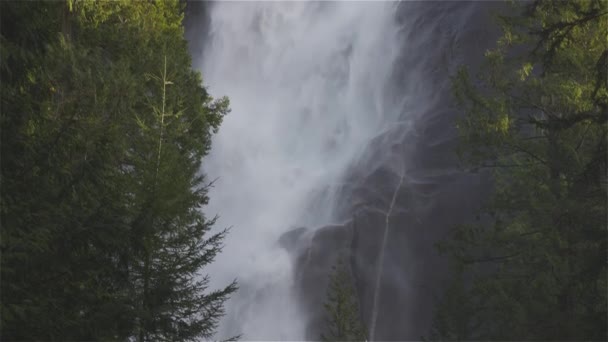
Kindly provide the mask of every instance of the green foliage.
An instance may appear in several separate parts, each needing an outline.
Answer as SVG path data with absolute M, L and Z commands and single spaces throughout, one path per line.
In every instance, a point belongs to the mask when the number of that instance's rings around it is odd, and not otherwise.
M 324 305 L 327 317 L 327 333 L 320 336 L 322 341 L 366 341 L 366 333 L 362 323 L 358 307 L 358 302 L 355 291 L 352 285 L 352 279 L 348 270 L 341 258 L 338 263 L 337 267 L 333 267 L 333 272 L 330 279 L 327 302 Z
M 458 274 L 438 310 L 432 338 L 446 340 L 604 340 L 607 336 L 606 290 L 607 208 L 606 176 L 608 91 L 606 82 L 608 69 L 608 4 L 602 1 L 535 2 L 517 5 L 520 15 L 499 18 L 504 32 L 496 47 L 486 52 L 486 64 L 474 81 L 464 68 L 454 78 L 454 92 L 466 115 L 458 124 L 462 142 L 460 152 L 462 159 L 473 169 L 490 168 L 494 176 L 494 193 L 478 223 L 457 227 L 450 239 L 440 244 L 440 249 L 452 256 Z
M 211 134 L 216 131 L 228 109 L 228 99 L 213 100 L 202 86 L 201 75 L 192 70 L 181 23 L 183 9 L 178 1 L 146 2 L 112 2 L 70 1 L 62 2 L 2 2 L 0 74 L 2 81 L 1 130 L 2 298 L 2 339 L 7 340 L 122 340 L 133 337 L 142 340 L 192 340 L 211 337 L 223 312 L 223 303 L 236 288 L 235 283 L 214 292 L 207 292 L 208 279 L 201 271 L 219 253 L 226 231 L 208 236 L 214 220 L 205 218 L 199 209 L 207 203 L 207 184 L 200 172 L 201 160 L 209 151 Z

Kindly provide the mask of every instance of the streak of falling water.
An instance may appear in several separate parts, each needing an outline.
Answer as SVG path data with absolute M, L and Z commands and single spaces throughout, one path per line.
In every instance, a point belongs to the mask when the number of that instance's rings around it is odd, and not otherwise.
M 288 254 L 277 245 L 277 239 L 289 229 L 302 225 L 315 227 L 332 222 L 332 192 L 323 190 L 337 183 L 348 165 L 368 141 L 398 115 L 397 110 L 386 105 L 385 92 L 398 51 L 397 28 L 393 18 L 396 4 L 388 2 L 224 2 L 212 4 L 210 10 L 210 35 L 206 43 L 201 67 L 205 82 L 212 94 L 229 95 L 232 110 L 222 125 L 204 167 L 210 179 L 219 178 L 210 194 L 211 204 L 205 209 L 210 215 L 221 214 L 216 227 L 233 226 L 223 252 L 209 269 L 215 287 L 238 278 L 241 289 L 228 303 L 227 315 L 221 323 L 218 339 L 242 332 L 244 340 L 303 340 L 306 312 L 299 312 L 292 288 L 292 264 Z M 311 201 L 322 203 L 309 211 Z

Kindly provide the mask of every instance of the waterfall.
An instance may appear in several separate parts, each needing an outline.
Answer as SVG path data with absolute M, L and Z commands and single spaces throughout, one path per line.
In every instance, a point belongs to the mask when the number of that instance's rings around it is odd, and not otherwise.
M 369 340 L 374 341 L 375 339 L 376 325 L 378 317 L 379 303 L 381 282 L 387 242 L 390 229 L 390 218 L 394 208 L 396 199 L 403 184 L 404 178 L 404 170 L 401 171 L 399 182 L 393 194 L 391 202 L 385 214 L 385 225 L 383 231 L 382 238 L 376 270 L 376 273 L 373 299 L 372 304 L 372 308 L 371 319 L 369 327 Z
M 394 16 L 396 3 L 382 2 L 218 2 L 210 5 L 208 31 L 200 64 L 205 84 L 213 95 L 226 95 L 230 98 L 232 111 L 225 119 L 213 142 L 211 153 L 204 161 L 204 170 L 210 179 L 218 178 L 209 194 L 211 201 L 205 210 L 210 216 L 220 214 L 215 228 L 232 227 L 223 251 L 208 270 L 213 280 L 211 286 L 220 286 L 237 277 L 241 289 L 227 304 L 227 314 L 220 327 L 218 339 L 242 333 L 245 340 L 304 340 L 305 313 L 299 310 L 292 291 L 292 263 L 286 251 L 278 247 L 277 240 L 281 234 L 297 226 L 319 227 L 334 221 L 332 191 L 324 191 L 338 184 L 348 166 L 372 138 L 397 119 L 400 110 L 387 101 L 387 88 L 399 50 Z M 311 201 L 322 203 L 311 210 Z

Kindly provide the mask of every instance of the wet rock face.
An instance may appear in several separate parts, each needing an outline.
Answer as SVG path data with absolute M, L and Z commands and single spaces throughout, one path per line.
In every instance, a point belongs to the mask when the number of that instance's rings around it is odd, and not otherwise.
M 353 235 L 352 221 L 342 225 L 333 225 L 319 228 L 312 233 L 310 229 L 302 227 L 294 229 L 284 234 L 279 240 L 282 247 L 286 248 L 294 259 L 296 272 L 295 277 L 295 291 L 299 296 L 302 311 L 306 313 L 308 319 L 306 336 L 306 340 L 318 340 L 325 325 L 323 304 L 326 300 L 327 291 L 329 284 L 329 278 L 332 267 L 336 265 L 339 259 L 343 258 L 346 267 L 352 272 L 353 268 L 351 259 L 354 255 L 352 243 L 357 240 Z
M 296 285 L 304 311 L 309 312 L 308 339 L 317 339 L 324 325 L 323 309 L 331 267 L 341 254 L 345 255 L 354 278 L 363 320 L 368 330 L 374 330 L 373 340 L 417 340 L 428 334 L 435 302 L 449 275 L 446 261 L 436 252 L 435 243 L 446 235 L 451 227 L 472 220 L 488 190 L 487 176 L 462 172 L 455 154 L 457 140 L 454 125 L 458 112 L 452 105 L 449 78 L 458 65 L 465 63 L 474 68 L 480 61 L 484 51 L 496 39 L 497 31 L 488 29 L 491 22 L 488 13 L 498 5 L 485 2 L 405 2 L 398 12 L 398 20 L 406 22 L 414 20 L 414 29 L 404 33 L 404 55 L 395 73 L 395 88 L 419 101 L 426 99 L 427 105 L 417 112 L 411 112 L 412 107 L 405 101 L 402 119 L 374 139 L 347 173 L 339 197 L 338 220 L 347 224 L 323 227 L 317 230 L 302 229 L 285 234 L 282 244 L 294 254 Z M 400 79 L 412 73 L 429 80 L 423 87 L 407 89 L 400 88 Z M 420 50 L 411 54 L 412 47 Z

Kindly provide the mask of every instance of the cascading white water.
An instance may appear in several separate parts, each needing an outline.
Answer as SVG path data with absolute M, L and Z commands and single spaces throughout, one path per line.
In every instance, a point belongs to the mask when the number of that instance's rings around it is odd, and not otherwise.
M 229 301 L 218 339 L 242 333 L 245 340 L 304 340 L 304 313 L 299 312 L 292 290 L 292 265 L 288 254 L 278 246 L 277 239 L 289 229 L 302 225 L 313 227 L 332 222 L 332 200 L 328 191 L 321 209 L 311 212 L 309 203 L 319 191 L 338 182 L 349 164 L 371 138 L 397 117 L 398 110 L 386 105 L 385 92 L 399 48 L 396 38 L 397 30 L 393 17 L 396 4 L 388 2 L 239 2 L 222 2 L 210 5 L 210 35 L 205 45 L 201 68 L 205 83 L 212 94 L 230 97 L 232 111 L 225 119 L 213 142 L 211 154 L 205 161 L 204 168 L 210 179 L 219 178 L 210 193 L 211 202 L 205 210 L 209 215 L 220 214 L 216 228 L 233 226 L 223 251 L 208 270 L 213 280 L 212 286 L 220 286 L 237 277 L 241 290 Z

